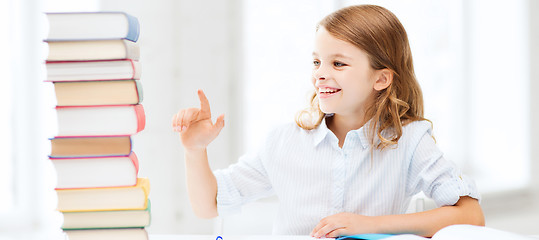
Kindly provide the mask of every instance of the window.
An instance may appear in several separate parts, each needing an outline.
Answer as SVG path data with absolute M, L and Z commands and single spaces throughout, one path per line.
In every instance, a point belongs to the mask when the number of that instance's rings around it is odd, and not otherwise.
M 0 224 L 7 230 L 2 233 L 22 233 L 21 229 L 28 229 L 30 233 L 42 226 L 37 222 L 44 217 L 43 207 L 51 201 L 36 201 L 46 195 L 41 187 L 44 182 L 41 178 L 43 174 L 41 166 L 42 161 L 46 155 L 42 155 L 46 140 L 42 133 L 39 82 L 44 52 L 40 32 L 43 20 L 40 15 L 39 4 L 33 4 L 33 1 L 3 1 L 0 12 L 2 19 L 0 26 L 0 30 L 3 34 L 0 46 L 3 55 L 0 65 L 3 86 L 0 91 L 2 103 L 2 113 L 0 120 L 2 135 L 1 144 L 2 158 L 0 162 L 1 176 L 0 191 L 2 191 L 2 210 L 0 210 Z
M 0 141 L 0 151 L 2 154 L 0 161 L 0 192 L 5 193 L 4 197 L 0 198 L 0 206 L 6 206 L 0 209 L 0 213 L 4 213 L 14 207 L 13 184 L 13 161 L 11 141 L 12 132 L 10 127 L 11 125 L 11 114 L 6 114 L 12 112 L 11 90 L 12 86 L 11 81 L 3 81 L 3 86 L 0 90 L 0 100 L 3 104 L 0 105 L 0 110 L 3 114 L 0 115 L 0 132 L 3 135 Z M 9 14 L 10 6 L 9 2 L 3 1 L 0 4 L 0 36 L 10 36 L 9 32 L 10 26 L 10 16 Z M 12 70 L 10 66 L 9 58 L 5 57 L 0 58 L 0 70 L 3 79 L 12 79 Z M 2 37 L 0 40 L 0 51 L 6 55 L 11 56 L 9 45 L 10 41 L 8 37 Z

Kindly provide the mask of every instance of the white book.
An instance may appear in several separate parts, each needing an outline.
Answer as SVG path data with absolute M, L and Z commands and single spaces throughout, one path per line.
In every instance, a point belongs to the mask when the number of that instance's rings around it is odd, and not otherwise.
M 140 79 L 141 73 L 141 66 L 140 62 L 129 59 L 123 60 L 93 61 L 80 61 L 58 62 L 46 62 L 47 76 L 46 81 L 54 82 L 65 81 L 84 81 L 111 80 L 134 79 Z
M 131 135 L 143 130 L 145 126 L 145 115 L 142 105 L 118 105 L 104 106 L 56 107 L 58 127 L 58 131 L 57 136 L 99 136 L 122 135 Z
M 434 240 L 537 240 L 537 238 L 530 237 L 514 233 L 491 228 L 469 225 L 453 225 L 444 228 L 435 233 L 431 239 Z M 398 235 L 391 237 L 383 239 L 385 240 L 422 240 L 429 239 L 420 236 L 408 234 Z
M 138 19 L 130 15 L 123 12 L 64 12 L 60 13 L 46 13 L 47 18 L 49 25 L 48 35 L 45 41 L 68 41 L 87 40 L 110 39 L 127 39 L 134 42 L 138 40 L 140 29 Z
M 102 157 L 80 158 L 50 158 L 56 170 L 57 182 L 56 189 L 83 188 L 108 187 L 131 186 L 136 185 L 139 164 L 135 153 L 131 152 L 130 156 L 112 156 Z

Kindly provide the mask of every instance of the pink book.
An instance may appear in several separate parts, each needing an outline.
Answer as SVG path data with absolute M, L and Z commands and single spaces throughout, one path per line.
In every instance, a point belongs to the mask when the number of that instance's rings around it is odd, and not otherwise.
M 56 170 L 57 178 L 57 182 L 56 189 L 91 188 L 113 187 L 128 186 L 132 186 L 136 184 L 139 167 L 138 159 L 133 151 L 127 156 L 115 156 L 95 157 L 57 158 L 49 158 L 52 162 Z

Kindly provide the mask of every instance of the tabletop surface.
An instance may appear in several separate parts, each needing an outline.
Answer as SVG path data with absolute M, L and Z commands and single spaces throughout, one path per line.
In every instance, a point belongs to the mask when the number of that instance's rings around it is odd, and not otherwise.
M 320 239 L 309 237 L 311 236 L 287 236 L 279 235 L 275 236 L 267 235 L 255 235 L 233 236 L 222 236 L 222 238 L 217 239 L 218 235 L 159 235 L 151 234 L 149 236 L 149 240 L 320 240 Z M 535 239 L 539 239 L 539 235 L 535 235 L 531 236 L 526 236 L 525 239 L 529 239 L 531 240 Z M 333 238 L 322 238 L 325 239 L 329 239 L 334 240 Z
M 312 240 L 316 239 L 309 236 L 281 236 L 283 235 L 278 236 L 264 235 L 257 236 L 249 235 L 243 236 L 223 236 L 220 240 L 277 240 L 275 239 L 284 240 Z M 150 234 L 149 239 L 152 240 L 216 240 L 218 236 L 216 235 L 170 235 Z

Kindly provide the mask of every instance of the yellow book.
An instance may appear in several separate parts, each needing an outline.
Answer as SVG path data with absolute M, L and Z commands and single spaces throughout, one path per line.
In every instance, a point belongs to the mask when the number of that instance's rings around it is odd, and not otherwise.
M 68 189 L 60 189 L 56 190 L 58 197 L 58 210 L 61 212 L 73 212 L 96 211 L 130 210 L 142 210 L 147 208 L 150 185 L 148 178 L 138 178 L 135 186 L 120 187 L 100 188 Z

